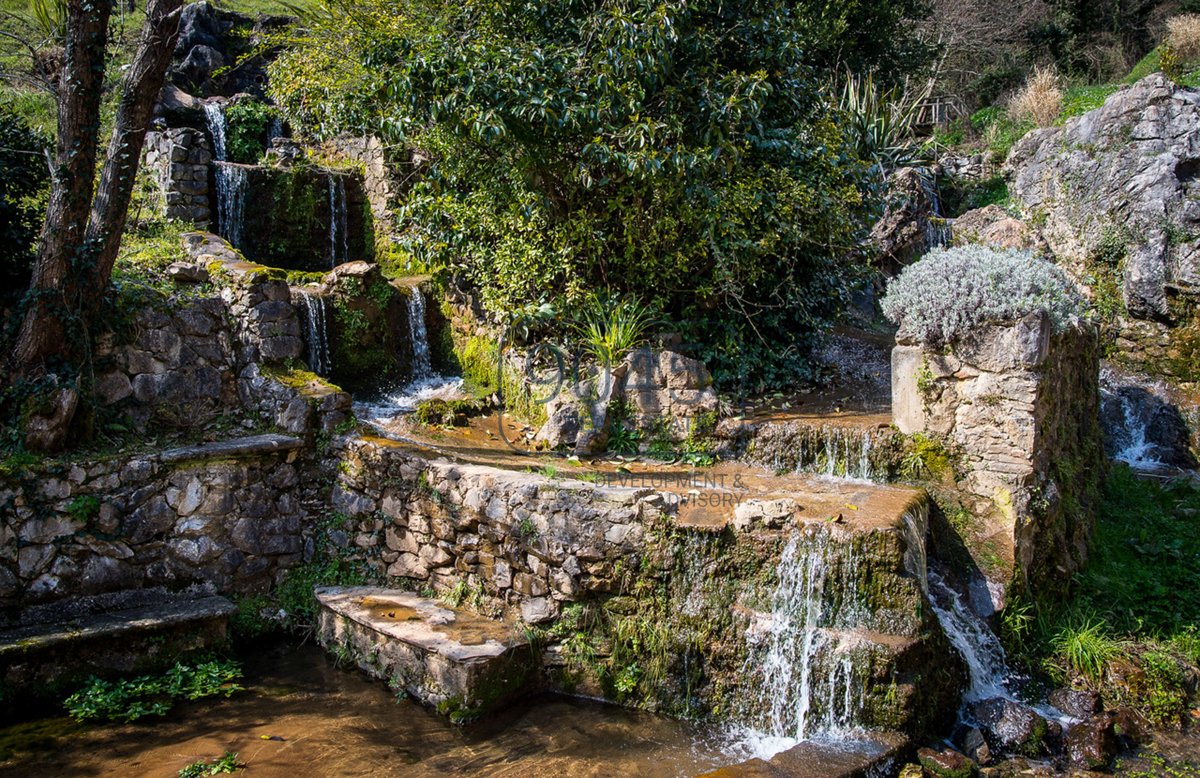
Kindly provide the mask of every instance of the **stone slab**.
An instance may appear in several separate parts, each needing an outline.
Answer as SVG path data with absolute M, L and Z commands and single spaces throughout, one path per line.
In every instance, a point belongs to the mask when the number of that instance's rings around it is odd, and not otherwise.
M 803 742 L 767 760 L 755 758 L 705 774 L 699 778 L 867 778 L 872 776 L 893 774 L 904 761 L 911 749 L 909 741 L 901 735 L 890 733 L 872 733 L 869 740 L 845 741 L 836 744 L 813 741 Z
M 512 624 L 447 607 L 438 602 L 409 592 L 371 587 L 319 587 L 315 592 L 318 603 L 318 640 L 324 648 L 339 655 L 352 654 L 359 667 L 373 677 L 380 678 L 456 721 L 467 721 L 503 705 L 524 691 L 533 679 L 535 666 L 532 650 L 524 636 Z
M 170 463 L 194 460 L 246 458 L 296 450 L 304 447 L 305 443 L 302 438 L 279 434 L 265 434 L 187 446 L 166 450 L 157 455 L 159 462 Z
M 154 671 L 190 652 L 222 646 L 226 641 L 228 619 L 237 609 L 228 599 L 213 595 L 173 595 L 160 590 L 146 590 L 157 594 L 156 603 L 140 592 L 131 592 L 129 598 L 111 597 L 106 600 L 97 599 L 99 610 L 88 607 L 88 597 L 60 606 L 61 619 L 47 620 L 53 613 L 49 606 L 33 609 L 30 618 L 0 631 L 0 680 L 6 697 L 72 688 L 91 675 L 131 674 Z

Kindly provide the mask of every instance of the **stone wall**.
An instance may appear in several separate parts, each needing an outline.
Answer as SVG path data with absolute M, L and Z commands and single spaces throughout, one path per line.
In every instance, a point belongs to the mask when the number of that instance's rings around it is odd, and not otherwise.
M 823 518 L 795 519 L 803 498 L 792 501 L 725 496 L 741 502 L 725 528 L 687 529 L 678 522 L 679 497 L 656 489 L 587 482 L 428 459 L 410 447 L 376 438 L 347 441 L 330 502 L 345 519 L 341 555 L 366 563 L 381 583 L 411 591 L 434 590 L 487 610 L 504 611 L 534 628 L 565 620 L 544 632 L 546 666 L 551 685 L 678 713 L 719 708 L 724 716 L 761 714 L 762 692 L 744 671 L 766 647 L 788 544 L 814 583 L 824 627 L 816 641 L 814 678 L 826 678 L 839 666 L 846 686 L 855 688 L 855 711 L 845 713 L 868 726 L 920 732 L 954 707 L 960 675 L 924 592 L 925 497 L 919 492 L 875 486 L 897 502 L 893 525 L 831 526 Z M 659 642 L 662 660 L 646 647 L 632 649 L 649 677 L 654 660 L 669 662 L 661 679 L 635 692 L 614 690 L 612 677 L 622 668 L 611 643 L 626 630 L 641 630 L 640 644 Z M 584 662 L 565 639 L 596 645 L 599 654 Z M 829 704 L 823 683 L 813 700 L 814 719 Z
M 290 288 L 277 272 L 242 260 L 222 239 L 207 233 L 188 233 L 184 239 L 195 272 L 211 279 L 217 289 L 195 288 L 176 297 L 147 304 L 137 309 L 130 320 L 97 339 L 95 398 L 103 409 L 124 415 L 138 429 L 152 427 L 159 432 L 198 430 L 223 415 L 240 420 L 253 413 L 289 432 L 300 435 L 318 429 L 328 432 L 350 417 L 350 396 L 314 376 L 298 375 L 286 366 L 303 353 L 298 314 L 290 300 Z
M 908 342 L 897 345 L 893 353 L 893 415 L 900 432 L 933 435 L 949 443 L 964 477 L 959 482 L 975 499 L 975 514 L 990 516 L 1008 561 L 1015 566 L 1016 580 L 1040 591 L 1061 589 L 1085 559 L 1093 519 L 1092 508 L 1104 462 L 1099 421 L 1099 348 L 1094 328 L 1081 324 L 1055 334 L 1047 317 L 1038 313 L 1016 322 L 984 326 L 943 350 Z
M 340 157 L 363 165 L 363 190 L 372 212 L 375 227 L 386 232 L 394 231 L 395 224 L 395 206 L 404 186 L 399 163 L 389 158 L 388 150 L 379 138 L 372 136 L 337 138 L 327 143 L 328 150 Z M 418 166 L 415 162 L 409 160 L 408 165 L 415 171 Z
M 147 132 L 144 147 L 144 173 L 152 181 L 154 189 L 150 204 L 165 218 L 192 224 L 199 229 L 207 229 L 212 219 L 210 207 L 209 167 L 212 157 L 208 139 L 202 131 L 190 127 Z
M 312 462 L 302 454 L 303 440 L 278 434 L 173 449 L 147 455 L 72 462 L 47 461 L 42 467 L 0 478 L 0 606 L 7 607 L 158 585 L 176 589 L 194 583 L 213 583 L 226 592 L 265 592 L 305 555 L 305 535 L 324 511 L 328 486 L 323 487 Z

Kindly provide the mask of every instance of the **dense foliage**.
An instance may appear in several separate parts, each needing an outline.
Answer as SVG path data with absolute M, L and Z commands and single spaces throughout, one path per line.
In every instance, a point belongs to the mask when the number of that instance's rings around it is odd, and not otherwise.
M 565 310 L 599 287 L 655 307 L 691 333 L 722 383 L 748 389 L 804 378 L 806 349 L 844 300 L 856 275 L 850 257 L 872 206 L 870 165 L 859 158 L 823 81 L 834 61 L 893 72 L 920 56 L 901 22 L 917 3 L 791 3 L 780 0 L 674 3 L 639 0 L 601 4 L 580 0 L 549 4 L 510 0 L 443 5 L 421 0 L 378 0 L 337 5 L 308 21 L 308 34 L 280 59 L 272 75 L 273 92 L 292 124 L 318 136 L 351 126 L 420 148 L 424 174 L 403 203 L 404 247 L 420 264 L 444 268 L 478 291 L 485 308 L 498 316 L 534 301 L 557 301 Z
M 1039 311 L 1047 313 L 1056 327 L 1084 314 L 1083 300 L 1077 288 L 1061 269 L 1024 251 L 991 249 L 979 245 L 961 248 L 936 249 L 906 269 L 890 283 L 882 305 L 884 314 L 905 332 L 925 343 L 947 343 L 981 325 L 993 321 L 1011 321 Z
M 0 283 L 1 295 L 14 295 L 27 288 L 33 255 L 49 183 L 49 168 L 44 151 L 50 143 L 4 107 L 0 105 Z

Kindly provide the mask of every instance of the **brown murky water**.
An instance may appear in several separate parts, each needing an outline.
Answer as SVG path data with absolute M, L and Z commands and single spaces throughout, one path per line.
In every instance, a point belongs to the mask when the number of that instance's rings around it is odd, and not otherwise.
M 182 767 L 198 759 L 213 759 L 228 751 L 238 752 L 246 778 L 302 778 L 330 776 L 594 776 L 675 776 L 702 773 L 729 761 L 703 742 L 705 733 L 695 725 L 581 700 L 544 696 L 511 709 L 490 720 L 459 728 L 411 701 L 396 701 L 383 685 L 334 666 L 314 645 L 298 647 L 272 646 L 244 660 L 247 691 L 228 699 L 190 703 L 174 710 L 169 716 L 146 723 L 84 727 L 63 719 L 44 719 L 0 730 L 0 775 L 27 778 L 50 776 L 175 776 Z

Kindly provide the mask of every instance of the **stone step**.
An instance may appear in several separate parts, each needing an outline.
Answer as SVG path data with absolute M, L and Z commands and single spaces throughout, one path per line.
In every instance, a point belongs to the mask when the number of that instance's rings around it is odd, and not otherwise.
M 145 589 L 79 598 L 54 604 L 31 607 L 0 629 L 0 684 L 5 697 L 72 688 L 91 675 L 133 674 L 155 671 L 190 652 L 225 645 L 228 619 L 237 609 L 228 599 L 210 594 L 173 594 L 161 589 Z
M 522 693 L 534 681 L 536 665 L 529 641 L 513 624 L 452 608 L 410 592 L 372 587 L 318 587 L 315 592 L 318 603 L 318 642 L 328 651 L 342 657 L 348 653 L 362 670 L 460 722 L 470 720 L 500 707 Z
M 893 774 L 910 754 L 912 746 L 905 736 L 882 732 L 863 736 L 870 739 L 831 742 L 808 741 L 799 743 L 767 760 L 755 758 L 705 774 L 699 778 L 866 778 L 873 776 Z

